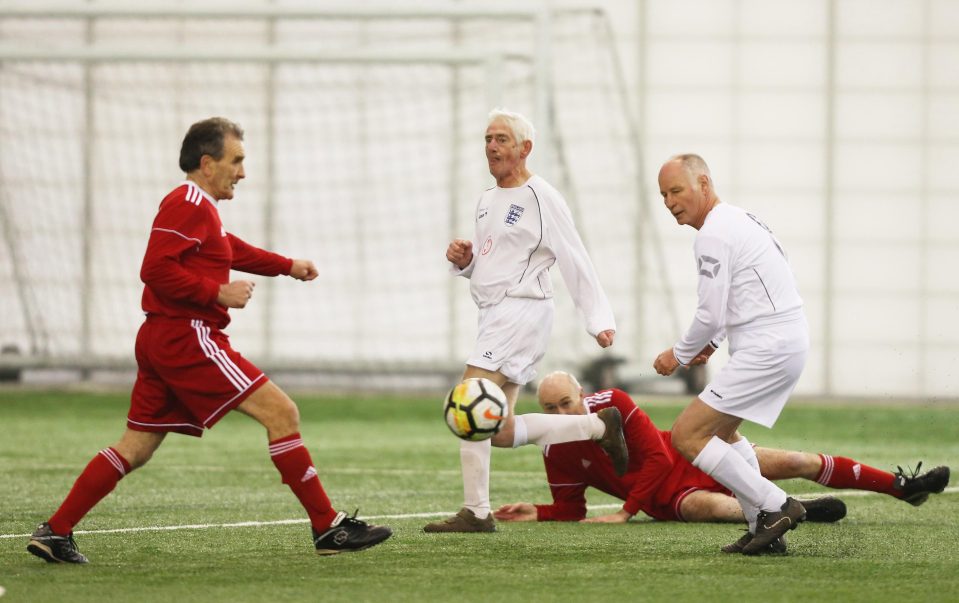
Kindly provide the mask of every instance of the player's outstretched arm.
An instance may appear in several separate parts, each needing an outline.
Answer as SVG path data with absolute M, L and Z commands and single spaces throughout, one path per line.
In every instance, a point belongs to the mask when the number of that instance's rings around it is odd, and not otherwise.
M 294 259 L 289 274 L 292 278 L 303 281 L 311 281 L 318 277 L 318 271 L 315 265 L 312 261 L 304 259 Z
M 493 511 L 494 518 L 501 521 L 537 521 L 537 511 L 534 504 L 522 502 L 517 503 L 507 504 Z

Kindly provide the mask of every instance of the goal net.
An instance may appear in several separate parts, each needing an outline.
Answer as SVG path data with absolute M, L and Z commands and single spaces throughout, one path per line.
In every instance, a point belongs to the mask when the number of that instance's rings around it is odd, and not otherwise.
M 230 333 L 238 350 L 269 367 L 358 372 L 459 371 L 474 341 L 476 313 L 464 279 L 451 279 L 443 254 L 451 237 L 471 237 L 475 199 L 492 184 L 485 162 L 482 139 L 489 109 L 501 105 L 530 115 L 540 135 L 529 165 L 564 192 L 615 309 L 621 328 L 633 337 L 618 353 L 648 357 L 643 341 L 663 325 L 664 289 L 656 283 L 655 260 L 643 231 L 643 197 L 637 174 L 642 168 L 600 13 L 590 12 L 516 15 L 457 13 L 450 16 L 246 15 L 227 22 L 185 12 L 144 16 L 105 13 L 52 19 L 0 11 L 0 221 L 0 344 L 6 365 L 103 367 L 131 365 L 134 334 L 141 323 L 139 267 L 157 204 L 182 178 L 176 163 L 181 137 L 192 122 L 218 114 L 236 121 L 245 129 L 246 179 L 239 183 L 235 199 L 219 205 L 226 228 L 252 244 L 317 262 L 319 278 L 311 283 L 253 277 L 258 284 L 251 305 L 233 315 Z M 600 354 L 556 276 L 558 315 L 547 365 L 574 369 Z

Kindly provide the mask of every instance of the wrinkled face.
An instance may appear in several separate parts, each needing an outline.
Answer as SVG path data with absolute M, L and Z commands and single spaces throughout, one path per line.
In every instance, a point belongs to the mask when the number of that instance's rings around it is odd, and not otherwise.
M 673 160 L 664 164 L 659 173 L 659 181 L 660 191 L 666 207 L 674 217 L 679 225 L 689 225 L 699 229 L 705 221 L 705 217 L 708 212 L 708 198 L 707 191 L 708 179 L 704 176 L 700 176 L 699 182 L 687 171 L 681 161 Z
M 485 138 L 486 143 L 485 149 L 491 175 L 499 181 L 520 169 L 523 164 L 531 146 L 530 141 L 525 141 L 521 144 L 517 143 L 514 133 L 505 120 L 501 118 L 497 118 L 490 123 L 486 131 Z
M 233 136 L 226 136 L 224 140 L 224 149 L 222 159 L 216 160 L 209 156 L 204 156 L 203 161 L 204 176 L 206 177 L 210 190 L 207 191 L 217 200 L 232 199 L 234 195 L 234 189 L 237 182 L 245 177 L 245 172 L 243 167 L 244 151 L 242 141 Z
M 583 401 L 584 397 L 581 389 L 570 384 L 559 387 L 541 388 L 539 398 L 539 403 L 544 413 L 549 414 L 572 415 L 586 415 L 586 409 Z

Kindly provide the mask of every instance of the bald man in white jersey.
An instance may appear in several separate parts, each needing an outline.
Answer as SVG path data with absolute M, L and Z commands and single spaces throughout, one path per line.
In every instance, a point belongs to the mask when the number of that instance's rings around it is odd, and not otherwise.
M 653 365 L 658 374 L 669 375 L 679 367 L 705 363 L 721 342 L 728 337 L 730 360 L 678 417 L 672 428 L 672 445 L 696 466 L 735 494 L 748 521 L 749 531 L 722 551 L 749 555 L 786 552 L 785 533 L 806 519 L 803 506 L 760 473 L 754 448 L 737 430 L 743 419 L 772 428 L 804 369 L 809 343 L 808 327 L 795 280 L 782 247 L 761 220 L 740 208 L 719 201 L 706 162 L 696 154 L 673 156 L 659 171 L 659 185 L 665 204 L 679 225 L 689 225 L 698 231 L 694 245 L 698 274 L 698 306 L 691 325 L 680 341 L 657 357 Z
M 483 377 L 496 382 L 508 397 L 509 416 L 493 439 L 479 442 L 461 441 L 460 455 L 464 490 L 464 506 L 455 516 L 425 525 L 425 532 L 494 532 L 495 524 L 490 507 L 489 484 L 491 446 L 515 447 L 527 444 L 545 445 L 590 439 L 597 440 L 610 457 L 619 476 L 626 471 L 628 456 L 619 409 L 611 408 L 595 415 L 573 416 L 537 414 L 513 415 L 519 389 L 536 375 L 536 365 L 544 356 L 552 326 L 554 307 L 549 268 L 557 264 L 573 300 L 585 319 L 587 331 L 603 349 L 613 344 L 615 323 L 611 307 L 561 194 L 548 183 L 528 170 L 525 161 L 533 149 L 534 128 L 522 114 L 496 109 L 489 116 L 485 137 L 487 161 L 497 184 L 482 194 L 475 213 L 475 235 L 473 240 L 455 239 L 445 253 L 453 274 L 469 278 L 471 294 L 479 310 L 477 343 L 467 362 L 463 378 Z

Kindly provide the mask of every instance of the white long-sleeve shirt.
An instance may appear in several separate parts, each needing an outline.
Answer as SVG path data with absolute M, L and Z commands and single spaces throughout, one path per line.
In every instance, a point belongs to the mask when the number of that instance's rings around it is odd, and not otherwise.
M 605 330 L 615 330 L 615 321 L 608 299 L 599 281 L 598 276 L 576 229 L 566 202 L 562 195 L 540 176 L 532 176 L 524 185 L 511 188 L 494 187 L 484 192 L 477 205 L 472 261 L 463 271 L 453 266 L 452 273 L 470 278 L 471 295 L 479 308 L 496 305 L 506 297 L 544 299 L 554 297 L 548 269 L 554 264 L 558 265 L 572 299 L 584 316 L 588 333 L 594 337 Z
M 699 277 L 697 290 L 698 304 L 692 323 L 682 339 L 672 349 L 679 363 L 687 364 L 711 341 L 715 344 L 722 340 L 726 333 L 799 319 L 802 315 L 802 300 L 784 250 L 768 228 L 759 219 L 740 208 L 719 202 L 708 214 L 695 239 L 694 251 Z

